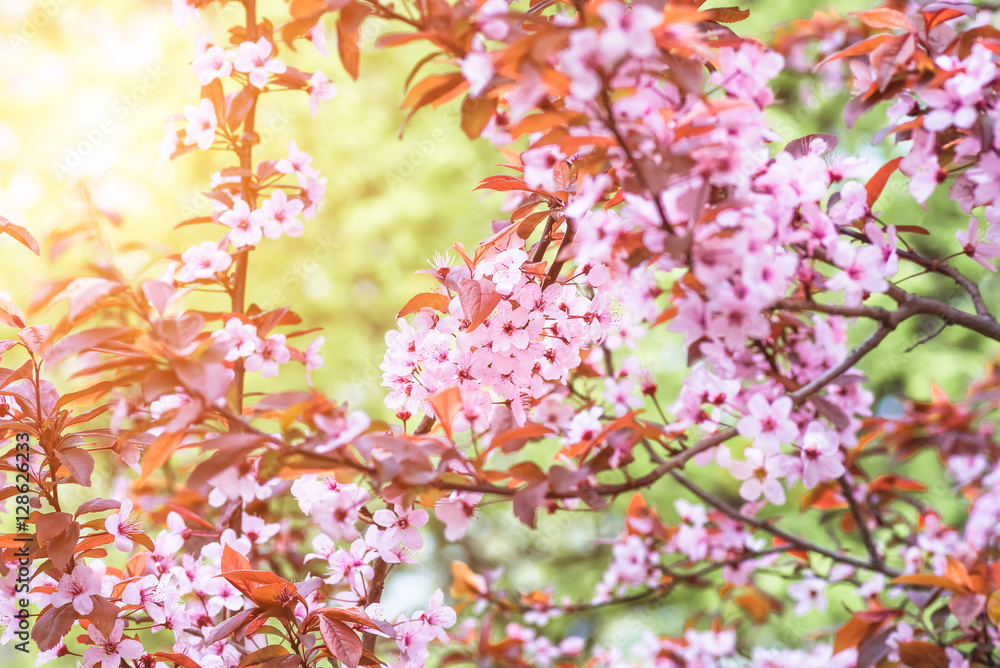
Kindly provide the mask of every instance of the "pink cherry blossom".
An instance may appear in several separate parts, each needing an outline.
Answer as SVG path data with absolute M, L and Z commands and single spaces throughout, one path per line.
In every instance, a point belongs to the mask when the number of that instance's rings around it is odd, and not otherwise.
M 264 378 L 271 378 L 278 375 L 280 365 L 290 361 L 290 352 L 285 342 L 285 334 L 274 334 L 265 339 L 257 338 L 254 352 L 246 358 L 245 368 L 250 371 L 260 371 Z
M 969 220 L 967 231 L 960 230 L 956 231 L 956 238 L 961 246 L 964 253 L 990 271 L 996 271 L 996 267 L 993 261 L 1000 257 L 1000 245 L 993 241 L 980 241 L 978 233 L 978 220 L 975 216 Z
M 427 610 L 421 610 L 414 613 L 410 619 L 423 622 L 436 638 L 443 643 L 448 642 L 448 635 L 444 630 L 453 627 L 457 620 L 457 616 L 454 609 L 444 604 L 444 596 L 441 589 L 437 589 L 429 600 Z
M 125 620 L 119 618 L 115 623 L 111 634 L 105 637 L 96 624 L 91 624 L 88 631 L 91 641 L 95 644 L 84 651 L 83 660 L 86 667 L 90 668 L 100 662 L 102 668 L 118 668 L 123 659 L 131 661 L 137 659 L 143 655 L 143 646 L 136 640 L 123 638 Z
M 767 454 L 778 454 L 780 444 L 793 442 L 798 434 L 798 428 L 790 417 L 793 406 L 790 398 L 785 395 L 769 403 L 764 396 L 758 393 L 752 396 L 747 405 L 747 414 L 742 417 L 736 427 L 741 436 L 753 439 L 754 447 Z
M 494 75 L 494 68 L 491 54 L 483 50 L 472 49 L 461 61 L 460 70 L 463 76 L 470 84 L 470 95 L 475 98 L 479 96 L 492 80 Z
M 227 57 L 226 51 L 221 46 L 215 45 L 208 47 L 195 58 L 192 65 L 201 85 L 205 86 L 215 79 L 222 79 L 229 76 L 234 67 Z
M 155 575 L 147 575 L 140 580 L 128 583 L 122 592 L 120 600 L 127 605 L 140 606 L 156 624 L 162 624 L 165 620 L 163 604 L 163 595 L 160 582 Z
M 297 217 L 302 211 L 304 207 L 303 201 L 297 197 L 289 199 L 283 190 L 279 189 L 273 192 L 269 199 L 264 202 L 259 210 L 260 220 L 264 235 L 271 239 L 276 239 L 283 233 L 292 237 L 301 236 L 303 229 L 303 224 Z
M 310 86 L 309 107 L 313 116 L 318 113 L 320 101 L 331 100 L 337 95 L 338 91 L 337 87 L 332 83 L 323 72 L 316 70 L 309 80 Z
M 827 288 L 831 290 L 844 290 L 844 302 L 848 305 L 859 305 L 866 294 L 883 292 L 889 288 L 886 279 L 886 266 L 881 250 L 872 246 L 855 247 L 845 240 L 837 243 L 833 256 L 833 262 L 843 270 L 827 280 Z
M 788 594 L 796 601 L 795 614 L 801 616 L 813 609 L 824 611 L 827 606 L 826 591 L 827 583 L 822 579 L 814 576 L 810 576 L 800 581 L 788 585 Z
M 554 191 L 558 189 L 555 179 L 554 167 L 567 157 L 554 145 L 545 145 L 540 147 L 529 149 L 521 154 L 521 158 L 524 169 L 524 179 L 529 187 L 550 191 Z
M 763 494 L 770 502 L 779 505 L 784 503 L 786 498 L 784 490 L 781 484 L 781 477 L 787 473 L 788 467 L 782 455 L 774 453 L 769 454 L 754 447 L 748 447 L 744 453 L 747 461 L 733 461 L 729 466 L 729 470 L 736 479 L 744 480 L 739 491 L 742 498 L 748 501 L 755 501 Z
M 115 547 L 123 552 L 130 552 L 134 544 L 130 536 L 141 533 L 141 526 L 133 515 L 133 502 L 129 499 L 124 499 L 121 504 L 119 511 L 110 515 L 105 522 L 105 529 L 114 539 Z
M 325 343 L 325 337 L 321 336 L 313 340 L 304 352 L 305 354 L 305 364 L 306 368 L 307 382 L 312 386 L 311 373 L 312 371 L 323 367 L 324 361 L 323 357 L 320 351 Z
M 295 141 L 291 141 L 288 146 L 287 153 L 288 158 L 283 158 L 277 161 L 274 168 L 279 172 L 285 174 L 295 174 L 298 178 L 300 185 L 304 186 L 312 179 L 318 176 L 319 172 L 311 165 L 313 157 L 300 149 Z
M 186 250 L 182 255 L 183 266 L 176 273 L 176 280 L 181 283 L 191 282 L 200 279 L 212 278 L 216 273 L 224 271 L 232 264 L 232 257 L 224 250 L 220 249 L 217 243 L 208 240 Z
M 217 117 L 215 109 L 211 101 L 203 98 L 198 105 L 186 105 L 184 109 L 184 116 L 187 121 L 187 125 L 185 129 L 186 138 L 189 143 L 194 143 L 200 150 L 208 150 L 214 142 L 217 125 Z
M 51 595 L 51 604 L 56 607 L 61 607 L 71 603 L 75 611 L 81 615 L 86 615 L 91 613 L 93 609 L 93 603 L 91 596 L 101 594 L 101 581 L 96 577 L 92 568 L 81 564 L 74 567 L 73 571 L 62 575 L 56 591 Z
M 261 241 L 263 232 L 260 223 L 260 216 L 254 216 L 246 202 L 242 200 L 237 200 L 232 208 L 222 213 L 219 217 L 219 222 L 233 229 L 229 234 L 229 239 L 236 248 L 256 245 Z
M 233 62 L 234 69 L 239 72 L 246 73 L 251 84 L 257 88 L 263 88 L 267 83 L 270 74 L 283 74 L 287 69 L 284 63 L 276 58 L 272 58 L 273 46 L 265 37 L 261 37 L 257 42 L 244 42 L 239 45 L 239 51 Z
M 839 439 L 836 433 L 826 428 L 819 421 L 813 421 L 808 426 L 803 437 L 800 453 L 802 466 L 802 476 L 803 484 L 808 488 L 815 487 L 819 482 L 834 479 L 844 474 L 843 457 L 839 447 Z
M 388 509 L 382 509 L 375 512 L 372 517 L 377 525 L 386 528 L 385 539 L 390 542 L 401 542 L 409 549 L 416 550 L 423 546 L 423 540 L 418 528 L 425 525 L 430 517 L 425 510 L 410 508 L 396 512 Z
M 444 522 L 445 526 L 444 534 L 446 539 L 450 541 L 460 540 L 468 530 L 470 521 L 475 514 L 477 506 L 482 497 L 482 493 L 462 492 L 453 492 L 448 497 L 438 500 L 435 506 L 435 514 L 438 520 Z

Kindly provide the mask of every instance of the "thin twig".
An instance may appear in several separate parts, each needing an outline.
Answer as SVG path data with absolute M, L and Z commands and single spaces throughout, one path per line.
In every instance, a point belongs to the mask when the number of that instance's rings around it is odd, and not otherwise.
M 843 494 L 847 500 L 850 510 L 861 533 L 863 541 L 873 563 L 882 563 L 883 559 L 878 550 L 866 521 L 854 496 L 853 491 L 845 476 L 841 476 L 838 480 Z
M 882 563 L 870 563 L 849 555 L 842 554 L 813 543 L 770 524 L 765 521 L 743 515 L 740 511 L 714 495 L 696 485 L 677 471 L 671 471 L 670 474 L 683 486 L 705 503 L 717 509 L 732 518 L 765 531 L 792 544 L 801 549 L 823 555 L 835 561 L 856 567 L 879 572 L 894 577 L 901 575 L 898 571 Z

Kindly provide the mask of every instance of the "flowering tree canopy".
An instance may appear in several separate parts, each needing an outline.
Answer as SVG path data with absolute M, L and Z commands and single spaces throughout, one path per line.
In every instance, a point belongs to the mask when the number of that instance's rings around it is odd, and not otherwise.
M 202 229 L 204 240 L 156 265 L 158 274 L 133 283 L 109 264 L 93 264 L 93 275 L 55 279 L 27 305 L 1 298 L 0 428 L 8 441 L 6 498 L 31 498 L 30 531 L 2 536 L 4 644 L 22 629 L 15 604 L 22 545 L 30 545 L 33 644 L 52 665 L 112 668 L 288 668 L 443 665 L 568 667 L 857 666 L 949 668 L 1000 666 L 1000 456 L 991 421 L 1000 401 L 1000 368 L 989 362 L 963 396 L 906 401 L 893 413 L 878 412 L 860 360 L 899 354 L 893 332 L 911 319 L 931 319 L 985 341 L 1000 342 L 1000 326 L 974 276 L 1000 258 L 1000 31 L 972 4 L 896 0 L 843 18 L 822 14 L 781 27 L 770 45 L 730 29 L 748 14 L 740 8 L 704 8 L 699 0 L 419 0 L 296 0 L 267 17 L 254 0 L 173 0 L 181 24 L 226 3 L 242 8 L 242 22 L 198 42 L 190 73 L 202 92 L 167 122 L 161 158 L 220 161 L 207 190 L 213 209 L 180 224 Z M 289 305 L 263 310 L 247 287 L 253 254 L 280 237 L 310 235 L 327 186 L 306 147 L 262 145 L 255 118 L 277 92 L 296 96 L 314 112 L 338 91 L 324 73 L 296 69 L 297 51 L 324 47 L 326 22 L 336 24 L 336 67 L 363 77 L 358 36 L 370 17 L 387 21 L 379 48 L 424 44 L 401 104 L 411 117 L 455 100 L 466 136 L 496 145 L 504 165 L 473 188 L 504 193 L 508 218 L 483 225 L 478 246 L 435 249 L 426 289 L 401 307 L 380 367 L 390 421 L 375 420 L 312 387 L 269 393 L 246 392 L 247 374 L 278 378 L 290 364 L 320 369 L 322 338 Z M 452 552 L 489 507 L 541 532 L 548 516 L 601 517 L 600 572 L 580 566 L 574 576 L 592 590 L 582 598 L 552 589 L 521 590 L 498 566 Z M 838 152 L 834 133 L 787 136 L 772 122 L 778 81 L 789 72 L 851 88 L 842 123 L 877 117 L 880 160 Z M 939 189 L 970 216 L 956 236 L 879 215 L 889 195 L 925 203 Z M 452 585 L 396 618 L 380 602 L 393 579 L 434 561 L 449 564 Z M 775 617 L 826 609 L 836 599 L 838 624 L 808 627 L 779 647 L 766 630 Z M 665 346 L 688 367 L 682 383 L 670 388 L 632 351 Z M 134 470 L 130 487 L 96 498 L 73 488 L 101 489 L 93 472 L 98 457 Z M 964 517 L 950 526 L 924 492 L 943 478 L 963 501 Z M 643 623 L 696 595 L 705 609 L 665 634 Z M 628 644 L 600 630 L 628 611 L 649 628 Z M 37 254 L 40 246 L 26 228 L 3 218 L 0 229 Z M 914 288 L 914 275 L 926 275 L 947 292 Z M 901 470 L 916 456 L 940 466 Z

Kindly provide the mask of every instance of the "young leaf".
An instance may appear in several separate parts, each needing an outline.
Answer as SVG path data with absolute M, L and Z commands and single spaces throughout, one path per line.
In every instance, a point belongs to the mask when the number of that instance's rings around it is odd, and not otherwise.
M 360 638 L 352 629 L 342 622 L 331 619 L 325 616 L 321 616 L 319 621 L 321 635 L 331 655 L 349 668 L 358 668 L 362 653 L 363 646 Z

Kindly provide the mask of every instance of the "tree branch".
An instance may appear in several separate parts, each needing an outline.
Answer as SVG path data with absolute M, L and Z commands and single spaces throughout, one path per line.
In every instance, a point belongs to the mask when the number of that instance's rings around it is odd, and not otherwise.
M 839 553 L 813 543 L 770 524 L 765 521 L 745 516 L 738 510 L 714 495 L 696 485 L 677 471 L 671 471 L 670 474 L 683 486 L 705 503 L 717 509 L 732 518 L 765 531 L 792 544 L 801 549 L 823 555 L 835 561 L 856 567 L 879 572 L 892 577 L 899 576 L 900 572 L 881 563 L 872 563 L 864 561 L 852 556 Z

